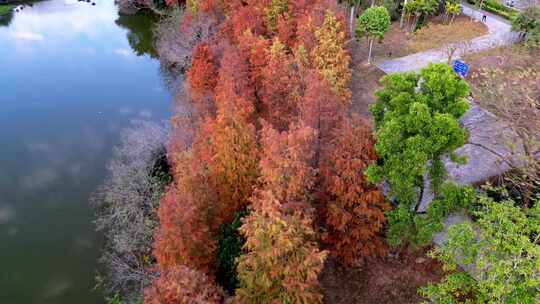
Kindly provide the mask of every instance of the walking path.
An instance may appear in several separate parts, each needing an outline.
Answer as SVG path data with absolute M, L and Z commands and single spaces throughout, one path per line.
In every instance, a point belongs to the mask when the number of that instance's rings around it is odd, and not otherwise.
M 511 26 L 508 21 L 502 18 L 486 12 L 480 11 L 468 4 L 462 3 L 462 10 L 464 15 L 471 16 L 480 22 L 484 14 L 488 17 L 485 23 L 488 28 L 488 34 L 483 36 L 472 39 L 467 47 L 467 53 L 473 53 L 496 47 L 511 44 L 517 38 L 517 34 L 511 31 Z M 447 55 L 443 48 L 439 49 L 435 49 L 422 52 L 395 59 L 375 63 L 377 67 L 387 74 L 392 73 L 413 71 L 417 71 L 425 67 L 430 63 L 439 63 L 447 61 Z M 453 58 L 459 58 L 462 54 L 458 53 Z

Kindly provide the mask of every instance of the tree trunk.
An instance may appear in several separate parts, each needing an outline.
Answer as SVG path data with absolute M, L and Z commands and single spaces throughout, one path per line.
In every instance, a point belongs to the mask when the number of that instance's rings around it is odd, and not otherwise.
M 368 62 L 368 64 L 371 64 L 372 47 L 373 46 L 374 38 L 371 38 L 369 46 Z
M 410 32 L 414 32 L 414 30 L 416 27 L 417 23 L 419 19 L 417 15 L 415 15 L 412 22 L 410 30 Z
M 408 0 L 405 0 L 403 5 L 402 12 L 400 20 L 400 28 L 403 28 L 403 24 L 405 12 L 405 7 L 407 4 Z
M 372 0 L 371 3 L 371 7 L 374 7 L 375 5 L 375 0 Z
M 353 26 L 355 14 L 355 5 L 353 5 L 351 6 L 350 15 L 350 32 L 352 37 L 354 37 L 355 36 Z

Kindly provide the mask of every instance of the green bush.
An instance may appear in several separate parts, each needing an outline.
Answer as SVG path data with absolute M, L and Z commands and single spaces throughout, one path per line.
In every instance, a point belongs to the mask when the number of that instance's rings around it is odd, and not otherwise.
M 217 276 L 218 283 L 227 291 L 232 294 L 238 286 L 238 281 L 236 267 L 237 263 L 236 259 L 241 255 L 243 246 L 245 242 L 244 237 L 240 234 L 239 229 L 242 224 L 242 219 L 248 212 L 237 212 L 234 220 L 230 223 L 222 224 L 219 230 L 218 239 Z

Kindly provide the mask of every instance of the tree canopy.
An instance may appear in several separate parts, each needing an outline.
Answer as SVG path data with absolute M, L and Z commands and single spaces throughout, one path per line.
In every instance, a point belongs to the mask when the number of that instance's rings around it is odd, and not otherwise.
M 404 206 L 402 210 L 414 210 L 419 198 L 419 190 L 423 185 L 424 174 L 428 174 L 432 181 L 432 190 L 437 194 L 445 176 L 445 171 L 442 158 L 464 144 L 468 134 L 459 124 L 458 119 L 468 110 L 468 104 L 465 98 L 468 94 L 468 86 L 465 81 L 457 77 L 450 67 L 444 64 L 432 64 L 418 74 L 414 73 L 393 74 L 383 77 L 383 89 L 375 93 L 378 102 L 369 107 L 375 120 L 377 142 L 375 148 L 382 160 L 379 164 L 372 164 L 368 170 L 368 175 L 373 182 L 385 180 L 391 187 L 390 196 L 394 196 L 398 203 Z M 390 233 L 400 233 L 391 229 Z
M 382 41 L 386 33 L 389 30 L 391 21 L 390 16 L 387 9 L 382 6 L 377 7 L 371 7 L 364 11 L 364 12 L 358 19 L 356 29 L 356 37 L 359 38 L 366 36 L 369 41 L 369 49 L 368 62 L 372 61 L 371 60 L 371 55 L 373 43 L 375 39 Z

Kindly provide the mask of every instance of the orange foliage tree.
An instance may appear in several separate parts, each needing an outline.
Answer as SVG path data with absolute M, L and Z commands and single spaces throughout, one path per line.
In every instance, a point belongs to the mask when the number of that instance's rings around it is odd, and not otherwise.
M 300 75 L 294 59 L 291 54 L 287 54 L 286 46 L 275 38 L 271 47 L 267 65 L 263 68 L 262 75 L 262 87 L 260 91 L 262 103 L 261 115 L 275 127 L 279 130 L 286 130 L 288 126 L 298 114 L 298 106 L 300 99 Z
M 233 219 L 235 212 L 250 208 L 251 212 L 244 220 L 240 232 L 246 237 L 245 254 L 238 259 L 238 276 L 240 283 L 236 299 L 240 303 L 320 303 L 322 299 L 318 281 L 327 253 L 319 249 L 314 223 L 321 224 L 326 232 L 323 239 L 338 257 L 349 263 L 364 255 L 378 254 L 383 251 L 382 233 L 386 204 L 378 187 L 367 183 L 362 171 L 376 159 L 368 126 L 356 119 L 346 119 L 349 100 L 350 58 L 345 45 L 346 31 L 335 0 L 189 0 L 188 20 L 204 23 L 205 18 L 219 21 L 218 27 L 193 51 L 191 68 L 187 72 L 190 97 L 201 114 L 187 120 L 194 129 L 172 146 L 174 182 L 163 200 L 159 213 L 160 225 L 156 233 L 155 250 L 160 276 L 147 292 L 146 303 L 183 303 L 184 299 L 200 294 L 200 286 L 213 291 L 204 295 L 217 295 L 211 281 L 200 273 L 212 277 L 216 248 L 216 232 L 219 225 Z M 313 206 L 321 206 L 323 217 L 318 219 Z M 204 296 L 200 302 L 211 303 L 217 298 Z M 193 286 L 181 278 L 193 277 Z M 187 125 L 177 118 L 176 128 Z
M 216 286 L 214 282 L 203 273 L 190 269 L 184 266 L 175 266 L 166 269 L 160 273 L 160 277 L 155 280 L 152 285 L 145 290 L 144 299 L 146 304 L 217 304 L 222 303 L 223 297 L 223 292 Z
M 160 224 L 155 234 L 154 254 L 157 260 L 158 267 L 163 270 L 175 266 L 182 265 L 211 274 L 213 265 L 216 246 L 214 235 L 217 228 L 214 222 L 215 214 L 213 203 L 215 199 L 207 173 L 198 162 L 194 161 L 192 153 L 186 151 L 177 156 L 175 163 L 174 175 L 175 181 L 162 199 L 158 214 Z
M 323 267 L 326 253 L 319 249 L 312 226 L 312 215 L 309 195 L 314 183 L 315 171 L 308 165 L 312 154 L 310 150 L 312 141 L 315 135 L 314 131 L 308 127 L 297 127 L 290 131 L 280 133 L 271 128 L 269 124 L 263 123 L 263 147 L 264 155 L 261 161 L 261 189 L 256 192 L 253 198 L 253 210 L 245 220 L 240 230 L 246 238 L 245 249 L 247 253 L 239 258 L 238 269 L 238 276 L 240 283 L 236 299 L 240 303 L 320 303 L 323 297 L 319 289 L 318 276 Z
M 337 95 L 341 97 L 345 102 L 349 102 L 350 96 L 348 85 L 351 78 L 350 64 L 351 58 L 345 46 L 346 35 L 344 22 L 338 19 L 332 11 L 327 11 L 323 24 L 315 31 L 315 36 L 317 40 L 317 44 L 312 52 L 313 61 L 318 71 L 332 86 Z
M 335 93 L 328 82 L 324 79 L 315 71 L 309 71 L 304 75 L 305 91 L 300 107 L 300 113 L 299 118 L 302 123 L 316 130 L 318 136 L 314 144 L 315 158 L 315 162 L 319 164 L 320 155 L 323 148 L 327 147 L 332 137 L 333 130 L 339 127 L 339 123 L 344 119 L 346 107 L 341 100 Z
M 295 125 L 287 132 L 279 132 L 272 128 L 270 124 L 262 122 L 261 140 L 262 144 L 262 158 L 260 161 L 261 181 L 262 185 L 265 189 L 271 189 L 280 201 L 292 204 L 296 203 L 309 203 L 310 197 L 313 187 L 315 183 L 316 173 L 315 169 L 311 165 L 314 155 L 312 147 L 317 134 L 311 127 L 299 125 Z M 310 208 L 309 204 L 305 208 Z
M 258 176 L 258 149 L 256 140 L 255 127 L 247 122 L 237 113 L 223 111 L 214 119 L 209 119 L 201 131 L 194 148 L 200 155 L 200 159 L 207 167 L 211 184 L 217 196 L 217 206 L 212 206 L 219 211 L 219 216 L 213 220 L 219 224 L 233 220 L 235 212 L 245 209 L 248 204 L 248 200 L 252 193 Z
M 341 258 L 346 264 L 352 264 L 361 257 L 383 254 L 386 249 L 383 232 L 385 221 L 384 213 L 389 207 L 381 190 L 375 185 L 369 183 L 363 173 L 369 165 L 376 161 L 376 155 L 374 147 L 374 139 L 366 122 L 354 115 L 353 118 L 344 120 L 341 127 L 333 132 L 333 138 L 327 151 L 322 158 L 321 167 L 322 185 L 325 192 L 327 203 L 325 221 L 326 231 L 324 240 L 332 246 L 332 253 Z
M 256 101 L 255 96 L 255 87 L 250 72 L 249 58 L 235 46 L 225 46 L 219 72 L 219 76 L 215 92 L 215 96 L 216 108 L 219 110 L 232 112 L 247 119 L 247 122 L 253 123 L 255 120 L 254 114 Z
M 203 42 L 196 47 L 193 54 L 191 67 L 188 71 L 187 76 L 187 82 L 188 82 L 192 99 L 201 107 L 202 107 L 201 112 L 212 112 L 211 103 L 204 100 L 214 96 L 212 96 L 217 82 L 218 73 L 217 68 L 217 64 L 215 61 L 213 53 L 208 44 L 209 43 Z
M 240 287 L 236 292 L 237 303 L 322 303 L 322 295 L 319 289 L 318 276 L 324 265 L 326 252 L 320 250 L 316 242 L 311 219 L 297 212 L 292 214 L 286 214 L 280 210 L 282 204 L 271 190 L 265 190 L 258 193 L 253 202 L 254 210 L 245 220 L 243 225 L 240 229 L 247 239 L 245 246 L 246 254 L 239 257 L 238 272 Z

